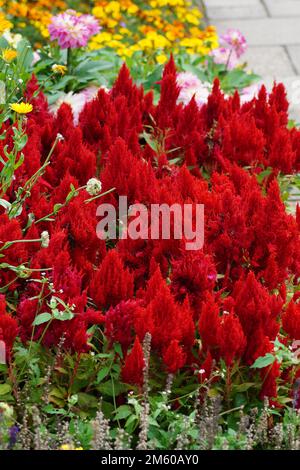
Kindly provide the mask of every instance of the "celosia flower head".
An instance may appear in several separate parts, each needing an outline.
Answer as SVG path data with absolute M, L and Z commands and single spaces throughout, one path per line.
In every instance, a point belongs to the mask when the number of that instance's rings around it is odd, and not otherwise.
M 51 40 L 57 40 L 59 45 L 62 49 L 69 48 L 77 48 L 86 46 L 91 36 L 92 36 L 100 31 L 100 27 L 95 17 L 91 15 L 78 15 L 74 10 L 67 10 L 67 11 L 52 17 L 51 22 L 48 28 L 49 30 Z

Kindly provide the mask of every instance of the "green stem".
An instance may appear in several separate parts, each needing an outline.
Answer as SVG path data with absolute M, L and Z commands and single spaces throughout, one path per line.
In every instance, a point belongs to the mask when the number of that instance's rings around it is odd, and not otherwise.
M 41 242 L 41 238 L 37 239 L 35 239 L 25 240 L 23 239 L 10 241 L 5 243 L 0 250 L 0 251 L 4 250 L 8 248 L 12 245 L 18 243 L 26 243 L 37 242 Z
M 114 188 L 111 189 L 103 193 L 88 199 L 83 202 L 88 203 L 95 200 L 108 194 L 116 190 L 115 186 Z
M 39 340 L 38 341 L 39 346 L 41 343 L 42 345 L 42 342 L 46 333 L 48 330 L 54 319 L 52 317 L 47 324 Z

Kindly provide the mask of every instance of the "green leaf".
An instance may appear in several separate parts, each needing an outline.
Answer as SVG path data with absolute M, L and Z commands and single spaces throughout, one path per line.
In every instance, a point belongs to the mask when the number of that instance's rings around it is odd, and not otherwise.
M 237 385 L 233 385 L 233 391 L 236 392 L 240 392 L 238 393 L 244 392 L 251 388 L 252 386 L 253 388 L 256 384 L 254 382 L 252 383 L 244 383 Z
M 28 140 L 28 137 L 25 133 L 24 135 L 19 137 L 14 141 L 15 147 L 17 151 L 21 151 L 25 146 Z
M 132 416 L 129 416 L 126 422 L 125 426 L 126 432 L 130 434 L 134 431 L 138 424 L 138 418 L 134 415 L 130 415 Z
M 169 165 L 176 165 L 182 161 L 182 157 L 179 157 L 169 160 Z
M 120 357 L 122 360 L 123 356 L 122 348 L 120 344 L 120 343 L 115 343 L 114 346 L 114 350 Z
M 100 383 L 110 372 L 110 367 L 105 367 L 99 371 L 97 375 L 97 383 Z
M 82 392 L 79 392 L 78 395 L 78 406 L 86 410 L 93 408 L 97 409 L 99 405 L 99 403 L 96 397 L 90 394 Z
M 61 408 L 58 409 L 53 407 L 53 405 L 49 404 L 43 408 L 43 410 L 44 412 L 52 415 L 66 415 L 67 413 L 67 411 Z
M 11 386 L 8 384 L 0 384 L 0 396 L 5 395 L 9 393 L 10 393 L 11 389 Z
M 146 142 L 153 151 L 156 152 L 158 151 L 158 144 L 156 140 L 152 137 L 152 135 L 145 132 L 143 132 L 142 135 Z
M 66 321 L 70 320 L 74 318 L 74 314 L 70 311 L 69 310 L 61 311 L 57 310 L 59 309 L 53 309 L 53 318 L 60 321 Z
M 53 211 L 56 215 L 58 213 L 61 208 L 62 206 L 63 208 L 63 204 L 59 203 L 58 203 L 53 206 Z
M 49 313 L 47 311 L 36 316 L 32 324 L 32 326 L 37 326 L 46 323 L 52 319 L 52 315 Z
M 4 207 L 5 211 L 6 210 L 10 209 L 11 205 L 11 203 L 10 203 L 4 199 L 0 199 L 0 206 Z
M 262 183 L 266 177 L 267 177 L 274 171 L 270 167 L 266 169 L 257 174 L 256 177 L 259 184 L 263 184 Z
M 124 418 L 126 418 L 132 414 L 132 409 L 130 406 L 126 405 L 122 405 L 116 409 L 114 420 L 126 419 Z
M 251 368 L 264 368 L 272 364 L 276 361 L 276 357 L 270 353 L 267 353 L 265 356 L 261 357 L 258 358 L 251 366 Z
M 96 388 L 103 394 L 111 397 L 120 395 L 122 393 L 126 392 L 128 389 L 128 385 L 122 384 L 118 382 L 114 382 L 114 388 L 111 380 L 109 380 L 97 386 Z
M 63 389 L 57 388 L 59 387 L 56 387 L 52 388 L 50 392 L 50 396 L 55 396 L 55 397 L 64 399 L 66 395 L 66 391 Z

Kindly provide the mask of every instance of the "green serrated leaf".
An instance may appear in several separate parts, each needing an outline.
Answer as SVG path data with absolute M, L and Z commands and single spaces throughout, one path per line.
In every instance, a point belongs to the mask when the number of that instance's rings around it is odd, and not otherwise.
M 97 375 L 97 383 L 103 382 L 102 381 L 110 372 L 110 367 L 105 367 L 99 371 Z
M 121 405 L 120 408 L 119 406 L 115 412 L 115 415 L 114 420 L 118 420 L 127 418 L 128 416 L 132 415 L 132 409 L 130 406 L 126 405 Z
M 37 326 L 46 323 L 52 319 L 52 315 L 51 314 L 47 312 L 44 312 L 36 316 L 32 324 L 32 326 Z
M 270 353 L 267 353 L 265 356 L 257 358 L 255 362 L 251 366 L 251 368 L 264 368 L 272 364 L 276 361 L 276 357 Z

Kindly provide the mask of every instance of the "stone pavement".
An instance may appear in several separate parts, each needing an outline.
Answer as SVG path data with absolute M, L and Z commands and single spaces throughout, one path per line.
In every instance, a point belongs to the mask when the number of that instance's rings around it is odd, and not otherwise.
M 216 26 L 220 35 L 228 28 L 237 28 L 242 32 L 248 41 L 249 47 L 244 57 L 252 71 L 262 76 L 263 81 L 269 89 L 275 79 L 285 84 L 291 105 L 290 110 L 291 117 L 300 123 L 300 0 L 201 0 L 208 22 Z

